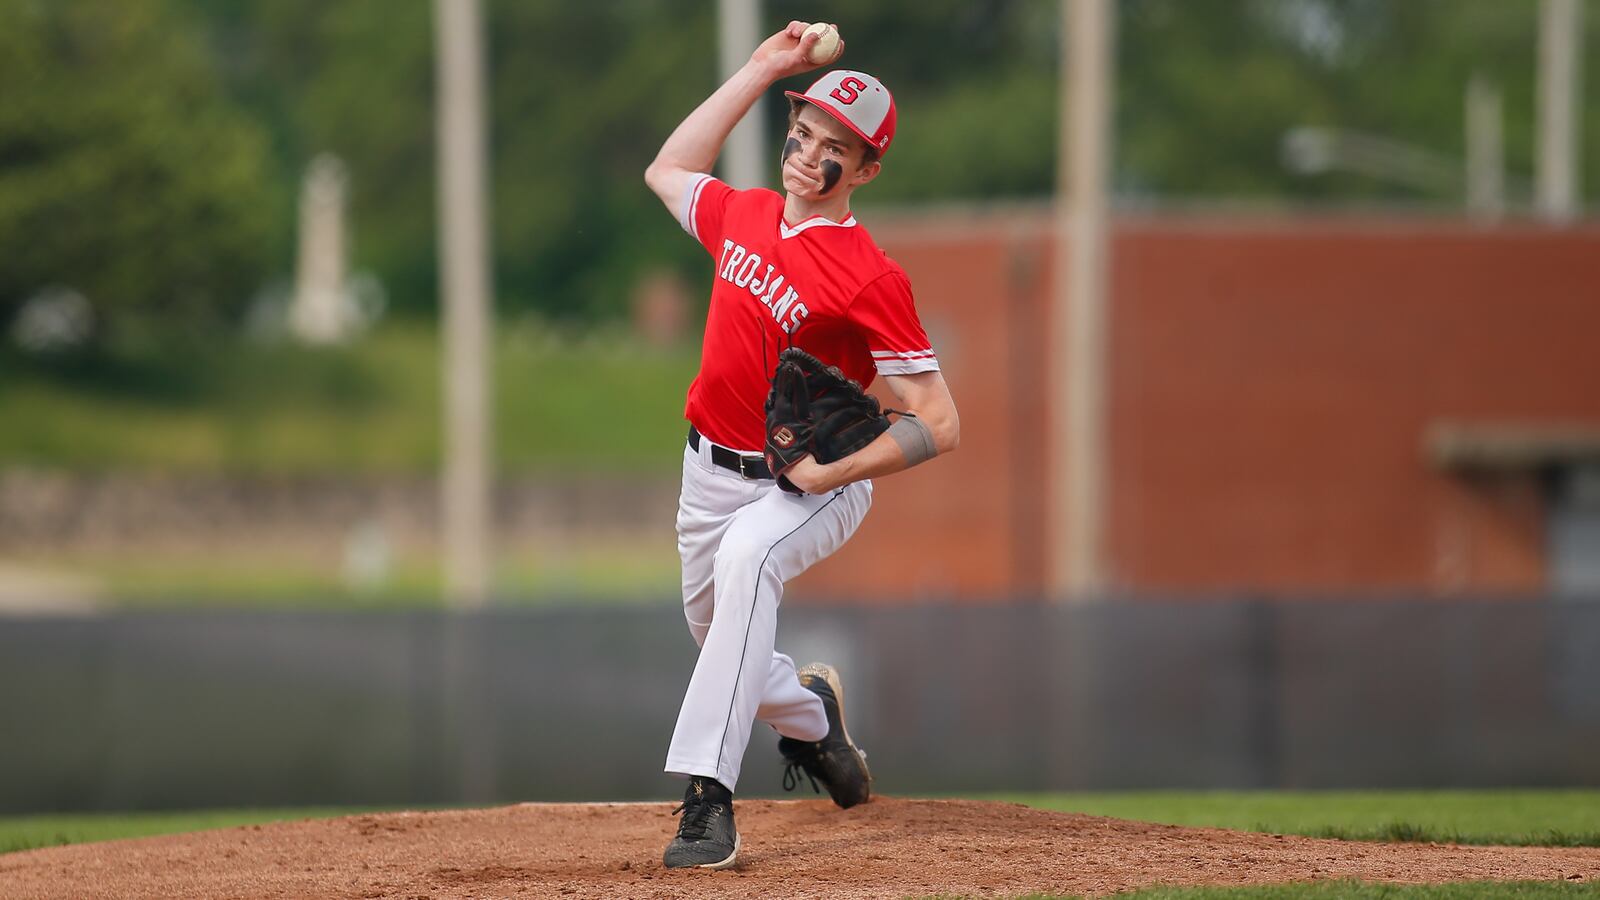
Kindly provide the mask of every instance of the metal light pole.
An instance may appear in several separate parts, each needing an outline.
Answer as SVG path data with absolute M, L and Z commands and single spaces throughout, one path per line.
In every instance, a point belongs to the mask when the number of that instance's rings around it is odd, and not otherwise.
M 1466 208 L 1472 216 L 1486 222 L 1496 221 L 1503 217 L 1505 210 L 1505 181 L 1503 143 L 1503 117 L 1500 89 L 1476 73 L 1469 81 L 1465 99 L 1466 193 Z
M 1053 452 L 1066 456 L 1053 485 L 1051 586 L 1058 599 L 1086 600 L 1104 586 L 1104 498 L 1106 475 L 1106 310 L 1110 249 L 1108 233 L 1113 81 L 1114 10 L 1110 0 L 1063 0 L 1060 134 L 1057 179 L 1057 297 L 1053 318 L 1052 391 Z
M 721 157 L 723 167 L 722 178 L 736 189 L 748 189 L 765 185 L 771 161 L 766 158 L 763 111 L 765 98 L 758 100 L 733 130 L 725 143 Z M 760 32 L 760 0 L 718 0 L 719 60 L 720 77 L 724 82 L 743 66 L 762 39 Z
M 442 491 L 445 599 L 455 608 L 479 608 L 487 602 L 490 583 L 490 391 L 491 348 L 489 343 L 490 275 L 487 250 L 486 167 L 481 10 L 478 0 L 435 0 L 437 91 L 439 242 L 444 320 L 443 388 L 445 431 Z
M 1582 6 L 1579 0 L 1542 0 L 1540 12 L 1538 111 L 1538 167 L 1536 175 L 1536 210 L 1541 217 L 1554 222 L 1568 222 L 1580 213 L 1579 158 L 1582 33 Z

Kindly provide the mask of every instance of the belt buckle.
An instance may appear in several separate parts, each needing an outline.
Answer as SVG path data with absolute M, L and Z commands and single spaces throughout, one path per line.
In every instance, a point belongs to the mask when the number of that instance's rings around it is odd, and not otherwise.
M 760 476 L 751 474 L 747 469 L 747 463 L 755 457 L 747 457 L 739 454 L 738 458 L 739 462 L 739 470 L 741 477 L 747 480 L 759 480 Z

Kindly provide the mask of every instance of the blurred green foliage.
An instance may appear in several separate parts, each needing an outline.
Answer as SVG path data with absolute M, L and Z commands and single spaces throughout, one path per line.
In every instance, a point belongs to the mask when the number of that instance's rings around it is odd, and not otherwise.
M 485 1 L 496 287 L 502 311 L 536 310 L 549 317 L 586 320 L 614 318 L 627 310 L 630 289 L 640 272 L 665 266 L 693 273 L 701 253 L 677 231 L 643 184 L 642 171 L 662 139 L 710 88 L 715 75 L 712 4 L 619 0 L 594 4 Z M 432 3 L 421 0 L 356 0 L 332 4 L 316 0 L 176 0 L 190 18 L 210 29 L 221 59 L 218 74 L 239 103 L 272 126 L 290 181 L 319 152 L 334 152 L 350 165 L 354 263 L 378 272 L 398 310 L 430 311 L 436 287 Z
M 1344 172 L 1307 177 L 1289 172 L 1281 161 L 1281 141 L 1286 128 L 1318 125 L 1387 138 L 1460 162 L 1465 155 L 1465 88 L 1475 73 L 1501 88 L 1504 106 L 1505 164 L 1524 179 L 1532 174 L 1538 0 L 1124 0 L 1119 52 L 1118 177 L 1123 195 L 1148 199 L 1226 197 L 1285 205 L 1321 201 L 1374 199 L 1459 210 L 1463 190 L 1440 193 Z M 1590 169 L 1600 169 L 1600 120 L 1591 120 L 1585 145 Z M 1591 91 L 1600 86 L 1590 69 Z
M 229 552 L 163 552 L 146 547 L 120 553 L 97 550 L 32 554 L 29 563 L 55 572 L 69 572 L 92 587 L 96 609 L 168 609 L 224 606 L 234 609 L 431 609 L 444 607 L 442 560 L 436 547 L 396 545 L 391 565 L 374 584 L 351 583 L 337 540 L 328 552 L 317 554 L 256 545 Z M 679 588 L 681 563 L 669 528 L 646 540 L 634 535 L 547 536 L 497 542 L 492 582 L 496 606 L 507 608 L 572 604 L 629 605 L 661 603 Z
M 0 422 L 27 423 L 27 427 L 0 428 L 0 459 L 12 464 L 89 472 L 120 469 L 254 475 L 423 474 L 436 470 L 440 451 L 439 343 L 431 327 L 393 323 L 348 348 L 304 347 L 288 343 L 245 341 L 198 343 L 184 352 L 98 363 L 84 371 L 16 365 L 0 380 Z M 613 471 L 676 473 L 684 434 L 682 398 L 699 360 L 693 348 L 654 348 L 614 331 L 574 335 L 526 325 L 500 329 L 495 346 L 495 460 L 505 473 Z
M 217 59 L 204 37 L 203 23 L 158 3 L 85 0 L 63 3 L 4 0 L 0 8 L 0 229 L 0 324 L 5 324 L 28 296 L 49 286 L 69 286 L 92 298 L 103 338 L 137 330 L 157 318 L 182 329 L 226 318 L 240 310 L 282 255 L 272 238 L 285 210 L 281 182 L 272 178 L 267 129 L 231 102 L 215 78 Z
M 379 274 L 397 310 L 430 315 L 435 294 L 432 4 L 426 0 L 72 0 L 0 0 L 0 252 L 0 319 L 44 285 L 65 284 L 81 290 L 112 321 L 143 312 L 167 326 L 235 315 L 264 283 L 292 272 L 294 205 L 300 175 L 316 153 L 334 152 L 350 166 L 353 263 Z M 1463 152 L 1463 91 L 1475 73 L 1500 86 L 1505 102 L 1506 165 L 1525 180 L 1532 170 L 1537 0 L 1119 0 L 1116 182 L 1123 205 L 1160 206 L 1219 200 L 1277 207 L 1376 202 L 1458 210 L 1461 191 L 1403 185 L 1348 173 L 1297 175 L 1281 163 L 1282 138 L 1294 126 L 1317 125 L 1380 135 L 1458 160 Z M 612 0 L 584 5 L 547 0 L 486 0 L 496 280 L 501 311 L 585 322 L 620 317 L 642 272 L 669 267 L 704 285 L 704 260 L 641 183 L 641 172 L 668 131 L 716 85 L 715 4 L 696 0 Z M 792 18 L 838 21 L 848 41 L 846 64 L 872 70 L 896 90 L 902 128 L 882 178 L 860 198 L 864 205 L 1046 197 L 1055 178 L 1059 0 L 879 0 L 765 0 L 767 26 Z M 1600 117 L 1590 115 L 1583 144 L 1588 197 L 1600 194 Z M 776 147 L 784 109 L 775 101 L 764 112 Z M 1587 97 L 1600 96 L 1600 64 L 1584 67 Z M 1588 47 L 1600 31 L 1600 7 L 1588 0 Z

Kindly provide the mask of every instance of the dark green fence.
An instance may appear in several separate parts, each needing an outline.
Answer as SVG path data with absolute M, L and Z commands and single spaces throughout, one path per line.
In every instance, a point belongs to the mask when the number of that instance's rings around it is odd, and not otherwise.
M 1015 789 L 1357 787 L 1600 785 L 1600 603 L 1547 601 L 1161 602 L 1144 600 L 1069 606 L 1022 604 L 960 607 L 786 608 L 778 643 L 799 662 L 828 658 L 844 671 L 852 735 L 868 750 L 880 791 L 899 793 Z M 677 609 L 668 603 L 652 608 L 491 612 L 479 615 L 172 612 L 73 618 L 0 618 L 0 812 L 302 804 L 388 804 L 669 798 L 679 787 L 659 770 L 695 654 Z M 748 754 L 740 793 L 777 793 L 780 770 L 773 731 L 759 728 Z

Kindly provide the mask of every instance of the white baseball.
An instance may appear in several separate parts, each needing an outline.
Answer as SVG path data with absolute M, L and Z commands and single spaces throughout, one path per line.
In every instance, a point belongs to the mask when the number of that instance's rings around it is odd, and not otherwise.
M 838 57 L 840 50 L 840 36 L 837 28 L 833 24 L 817 22 L 806 28 L 802 36 L 812 34 L 820 35 L 816 43 L 812 48 L 808 56 L 808 61 L 817 65 L 824 65 L 831 62 Z

